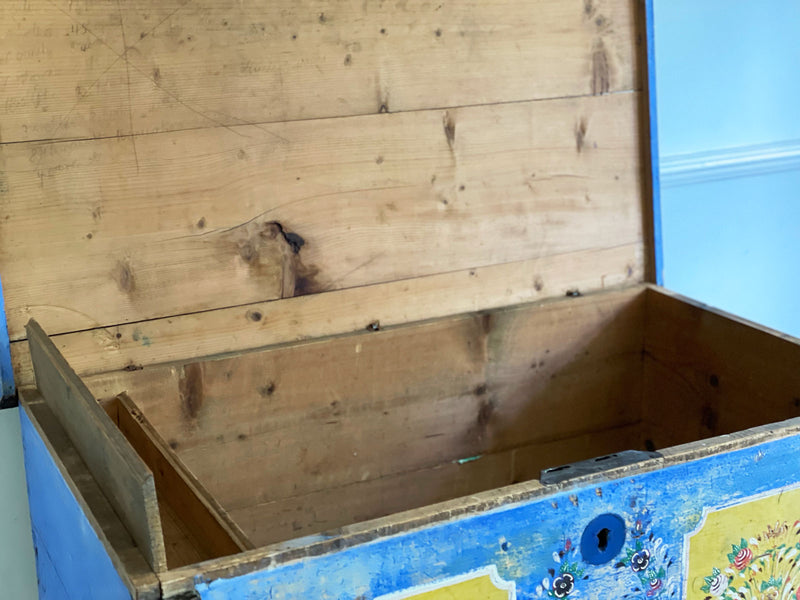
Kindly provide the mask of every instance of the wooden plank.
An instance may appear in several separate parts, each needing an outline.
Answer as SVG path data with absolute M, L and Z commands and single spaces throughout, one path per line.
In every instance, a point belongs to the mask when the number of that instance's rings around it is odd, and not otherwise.
M 227 510 L 427 467 L 466 457 L 575 436 L 639 420 L 637 393 L 640 389 L 642 304 L 639 289 L 635 288 L 558 302 L 530 305 L 491 314 L 463 316 L 406 327 L 291 346 L 217 360 L 174 365 L 125 374 L 122 379 L 105 379 L 97 384 L 108 392 L 125 385 L 135 402 L 199 480 Z M 146 387 L 139 393 L 137 379 Z
M 800 416 L 800 340 L 724 313 L 652 286 L 647 293 L 648 313 L 645 352 L 646 417 L 651 438 L 657 447 L 664 447 L 742 430 L 756 426 Z
M 153 473 L 160 503 L 162 516 L 165 512 L 173 519 L 182 522 L 182 527 L 192 535 L 200 557 L 197 561 L 236 553 L 253 548 L 252 544 L 237 526 L 232 522 L 216 500 L 199 484 L 128 396 L 124 393 L 117 396 L 119 428 Z M 181 565 L 170 563 L 167 556 L 170 568 Z M 165 543 L 170 542 L 165 533 Z
M 31 320 L 27 328 L 37 385 L 51 410 L 56 415 L 102 490 L 123 521 L 155 572 L 167 570 L 153 476 L 95 400 L 81 380 L 75 374 L 38 324 Z
M 506 452 L 459 464 L 455 462 L 413 472 L 397 474 L 382 478 L 324 490 L 301 496 L 248 506 L 232 511 L 231 516 L 248 534 L 258 547 L 323 532 L 332 532 L 337 528 L 479 492 L 508 485 L 512 482 L 513 452 Z
M 138 166 L 127 139 L 113 139 L 44 144 L 15 144 L 2 146 L 4 218 L 0 220 L 0 254 L 11 339 L 22 339 L 24 322 L 35 317 L 52 334 L 373 284 L 571 253 L 642 244 L 641 171 L 636 92 L 606 96 L 288 123 L 263 128 L 248 126 L 149 135 L 138 138 Z
M 365 287 L 251 305 L 109 328 L 52 336 L 53 341 L 80 375 L 104 374 L 93 379 L 98 397 L 109 397 L 130 388 L 128 383 L 133 371 L 159 363 L 188 362 L 210 356 L 239 352 L 244 350 L 364 330 L 370 323 L 378 323 L 384 328 L 422 320 L 564 295 L 569 290 L 591 291 L 640 281 L 643 275 L 643 255 L 641 246 L 631 244 L 604 250 L 586 251 Z M 33 373 L 26 342 L 14 342 L 11 347 L 16 378 L 21 384 L 32 385 Z M 137 390 L 142 390 L 143 381 L 137 381 Z M 148 379 L 156 376 L 147 370 Z
M 633 89 L 637 84 L 633 69 L 635 1 L 629 0 L 507 0 L 501 3 L 472 0 L 438 5 L 419 0 L 366 6 L 360 1 L 292 0 L 241 2 L 234 0 L 141 0 L 119 3 L 114 0 L 77 0 L 64 5 L 44 0 L 9 0 L 2 5 L 0 28 L 4 123 L 1 141 L 103 137 L 201 127 L 305 119 L 571 96 Z
M 332 531 L 337 528 L 489 490 L 539 477 L 541 469 L 639 446 L 635 441 L 640 435 L 639 423 L 571 438 L 478 457 L 473 460 L 455 461 L 429 468 L 319 491 L 304 495 L 245 507 L 232 511 L 231 516 L 251 537 L 258 547 L 313 534 Z
M 47 547 L 55 537 L 61 539 L 49 565 L 60 572 L 61 578 L 83 597 L 87 587 L 95 592 L 94 597 L 109 597 L 117 587 L 113 582 L 114 574 L 121 579 L 131 598 L 138 600 L 155 600 L 161 597 L 159 582 L 140 550 L 106 498 L 55 416 L 35 388 L 21 391 L 21 420 L 34 528 L 39 529 L 41 543 Z M 55 511 L 40 514 L 37 509 L 41 502 Z M 49 477 L 46 473 L 53 466 L 57 469 Z M 44 554 L 40 546 L 39 559 Z M 65 551 L 69 545 L 73 550 Z

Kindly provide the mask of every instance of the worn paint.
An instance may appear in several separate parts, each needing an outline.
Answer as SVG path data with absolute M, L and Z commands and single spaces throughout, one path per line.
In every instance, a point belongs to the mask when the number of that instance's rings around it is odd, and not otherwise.
M 419 590 L 487 569 L 496 569 L 498 580 L 514 584 L 516 599 L 559 598 L 669 599 L 683 597 L 686 568 L 683 539 L 695 532 L 710 508 L 731 504 L 797 484 L 797 466 L 785 458 L 800 455 L 800 437 L 790 437 L 637 475 L 591 485 L 556 488 L 556 493 L 402 534 L 380 539 L 336 552 L 270 568 L 239 577 L 209 581 L 199 575 L 194 586 L 203 600 L 272 598 L 278 600 L 302 597 L 370 600 L 383 597 L 414 598 Z M 579 543 L 585 527 L 597 516 L 606 513 L 619 515 L 626 524 L 626 539 L 619 553 L 605 564 L 593 565 L 583 560 Z M 739 544 L 740 519 L 732 519 L 726 541 Z
M 130 596 L 89 520 L 84 513 L 45 444 L 22 406 L 20 411 L 22 440 L 39 586 L 39 600 L 85 599 L 90 600 L 130 600 Z
M 13 396 L 15 393 L 15 389 L 11 359 L 10 350 L 10 343 L 5 314 L 4 303 L 2 289 L 2 284 L 0 281 L 0 400 Z

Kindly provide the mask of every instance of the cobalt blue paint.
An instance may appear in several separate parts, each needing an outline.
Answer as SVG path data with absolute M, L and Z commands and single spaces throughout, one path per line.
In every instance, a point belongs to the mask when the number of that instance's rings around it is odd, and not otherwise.
M 325 598 L 368 600 L 495 566 L 500 579 L 515 583 L 515 600 L 565 597 L 569 599 L 610 598 L 617 600 L 677 599 L 683 596 L 683 537 L 697 527 L 705 509 L 784 487 L 797 486 L 797 465 L 787 463 L 787 457 L 800 456 L 800 436 L 794 436 L 617 480 L 569 489 L 556 495 L 539 498 L 327 554 L 228 579 L 208 581 L 198 576 L 194 585 L 203 600 Z M 582 532 L 596 517 L 610 513 L 620 515 L 627 530 L 623 547 L 614 560 L 595 566 L 582 559 L 579 549 Z
M 626 538 L 626 523 L 619 515 L 607 513 L 594 518 L 586 527 L 581 537 L 580 547 L 582 559 L 587 563 L 594 565 L 601 565 L 609 562 L 615 558 L 623 548 Z
M 651 171 L 653 216 L 653 247 L 656 275 L 656 281 L 657 285 L 663 285 L 663 259 L 661 218 L 660 169 L 658 135 L 657 100 L 656 73 L 654 0 L 645 0 L 647 51 L 648 92 L 649 100 L 649 122 Z
M 103 545 L 60 472 L 43 441 L 31 422 L 24 408 L 20 407 L 21 430 L 38 577 L 40 600 L 130 600 L 130 595 L 115 569 Z
M 0 393 L 0 399 L 4 399 L 14 395 L 15 389 L 12 366 L 11 361 L 9 336 L 6 322 L 3 296 L 2 291 L 2 284 L 0 281 Z

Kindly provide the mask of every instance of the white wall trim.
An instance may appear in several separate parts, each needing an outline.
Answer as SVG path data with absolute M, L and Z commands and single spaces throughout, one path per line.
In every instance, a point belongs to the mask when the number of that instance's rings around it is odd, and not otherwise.
M 660 168 L 661 187 L 672 187 L 725 179 L 753 176 L 791 170 L 800 169 L 800 139 L 776 141 L 772 143 L 714 150 L 661 157 Z

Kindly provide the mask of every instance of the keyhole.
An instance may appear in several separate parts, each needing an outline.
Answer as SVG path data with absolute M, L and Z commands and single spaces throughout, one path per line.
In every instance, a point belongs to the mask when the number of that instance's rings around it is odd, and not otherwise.
M 589 564 L 598 565 L 604 564 L 610 561 L 619 554 L 624 544 L 626 536 L 626 525 L 624 519 L 617 514 L 606 513 L 595 517 L 586 527 L 581 537 L 580 548 L 583 559 Z
M 602 554 L 607 550 L 608 546 L 609 537 L 610 531 L 608 528 L 604 528 L 597 532 L 598 549 Z

